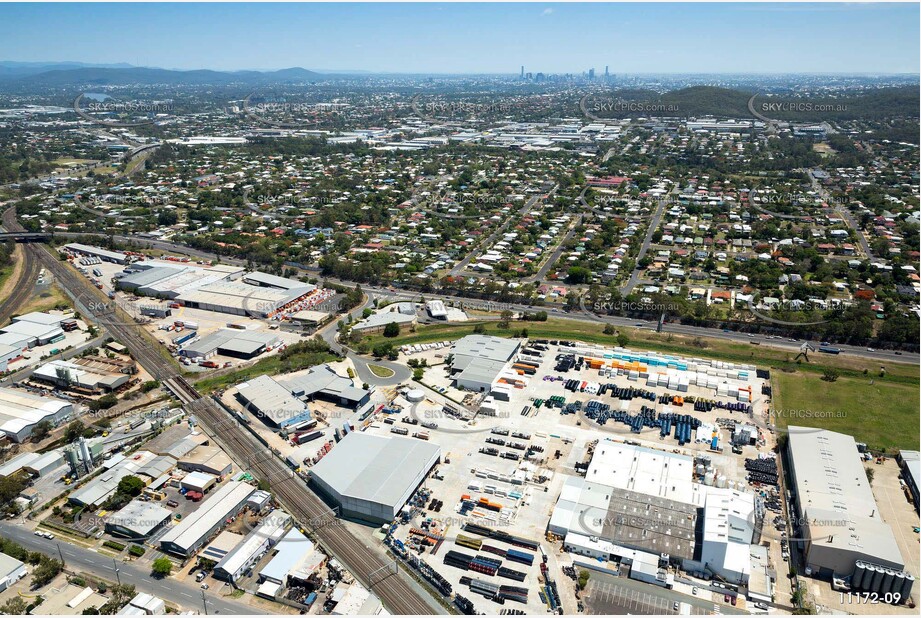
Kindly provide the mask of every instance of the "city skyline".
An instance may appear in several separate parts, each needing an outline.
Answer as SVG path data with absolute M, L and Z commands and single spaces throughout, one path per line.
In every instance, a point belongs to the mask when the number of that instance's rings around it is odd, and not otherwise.
M 317 71 L 419 74 L 517 74 L 521 64 L 530 72 L 582 74 L 593 68 L 599 76 L 608 65 L 612 74 L 898 74 L 919 72 L 918 4 L 910 4 L 562 4 L 381 4 L 299 5 L 186 4 L 116 5 L 69 4 L 56 6 L 53 15 L 34 5 L 11 4 L 1 7 L 0 59 L 15 62 L 75 61 L 91 64 L 117 63 L 182 70 L 272 70 L 298 66 Z M 847 35 L 859 27 L 861 37 Z M 79 18 L 81 28 L 71 27 Z M 143 30 L 131 26 L 143 22 Z

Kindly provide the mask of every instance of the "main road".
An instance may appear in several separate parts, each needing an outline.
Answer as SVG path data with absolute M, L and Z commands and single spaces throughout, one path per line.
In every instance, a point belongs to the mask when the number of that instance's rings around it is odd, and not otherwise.
M 0 524 L 0 534 L 31 551 L 37 551 L 53 557 L 63 556 L 68 571 L 81 572 L 101 577 L 113 583 L 120 580 L 134 585 L 137 591 L 152 594 L 178 605 L 184 610 L 201 611 L 206 601 L 208 614 L 241 615 L 265 612 L 262 608 L 257 609 L 246 604 L 209 593 L 204 593 L 197 585 L 172 578 L 157 579 L 152 576 L 149 568 L 142 568 L 138 563 L 116 561 L 93 550 L 34 535 L 30 529 L 3 520 Z

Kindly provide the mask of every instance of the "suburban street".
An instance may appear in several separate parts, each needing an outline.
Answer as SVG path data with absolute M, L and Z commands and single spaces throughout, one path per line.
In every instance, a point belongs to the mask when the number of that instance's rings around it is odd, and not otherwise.
M 39 551 L 51 557 L 57 557 L 59 548 L 65 560 L 67 569 L 74 572 L 82 572 L 99 576 L 114 584 L 121 576 L 123 583 L 133 584 L 139 592 L 145 592 L 158 596 L 179 606 L 183 609 L 203 613 L 202 591 L 197 584 L 171 579 L 156 579 L 151 576 L 149 568 L 142 568 L 131 562 L 117 562 L 92 550 L 68 543 L 62 540 L 51 540 L 34 535 L 32 530 L 4 520 L 0 525 L 0 532 L 5 537 L 13 540 L 31 551 Z M 250 614 L 256 611 L 254 607 L 204 591 L 204 597 L 209 614 Z M 260 607 L 257 613 L 265 613 L 264 609 Z

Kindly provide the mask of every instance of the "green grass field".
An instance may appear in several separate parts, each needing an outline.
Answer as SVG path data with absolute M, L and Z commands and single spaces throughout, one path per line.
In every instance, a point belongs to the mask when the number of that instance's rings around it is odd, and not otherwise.
M 842 377 L 862 378 L 864 369 L 873 376 L 880 370 L 879 362 L 850 355 L 833 356 L 815 353 L 811 355 L 809 364 L 791 362 L 796 353 L 763 345 L 754 345 L 704 337 L 696 338 L 627 327 L 618 329 L 630 338 L 627 347 L 695 357 L 758 365 L 767 368 L 793 370 L 821 377 L 824 368 L 834 367 Z M 617 345 L 615 335 L 604 335 L 602 324 L 556 318 L 552 318 L 544 322 L 511 322 L 508 329 L 501 329 L 495 321 L 484 322 L 486 334 L 501 337 L 512 337 L 516 332 L 526 328 L 529 338 L 570 339 L 610 346 Z M 387 338 L 378 333 L 365 339 L 373 346 L 382 343 L 390 343 L 395 346 L 457 339 L 472 333 L 477 322 L 455 324 L 420 325 L 415 332 L 404 332 L 396 338 Z M 887 382 L 912 384 L 917 390 L 919 383 L 917 366 L 905 363 L 892 363 L 887 366 Z
M 851 435 L 858 441 L 867 443 L 872 449 L 906 449 L 917 450 L 919 446 L 919 390 L 917 385 L 893 383 L 884 378 L 872 377 L 843 377 L 834 382 L 825 382 L 818 376 L 776 371 L 772 373 L 772 381 L 775 388 L 773 402 L 779 426 L 793 425 L 819 427 Z

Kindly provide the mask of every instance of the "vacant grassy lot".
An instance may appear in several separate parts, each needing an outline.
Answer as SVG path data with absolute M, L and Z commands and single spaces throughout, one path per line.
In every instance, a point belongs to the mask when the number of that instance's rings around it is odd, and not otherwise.
M 793 425 L 819 427 L 852 435 L 858 441 L 867 443 L 871 448 L 893 450 L 898 448 L 915 450 L 919 449 L 919 390 L 917 385 L 894 383 L 885 378 L 871 377 L 843 377 L 834 382 L 827 382 L 816 376 L 799 373 L 786 373 L 778 371 L 772 373 L 772 381 L 775 388 L 773 401 L 778 426 Z
M 228 372 L 196 380 L 194 379 L 202 374 L 186 372 L 186 377 L 195 382 L 195 386 L 200 392 L 209 393 L 252 379 L 260 375 L 267 375 L 272 376 L 297 371 L 340 359 L 329 351 L 314 349 L 301 349 L 292 347 L 285 351 L 294 350 L 289 354 L 276 354 L 262 359 L 247 367 L 234 369 Z

